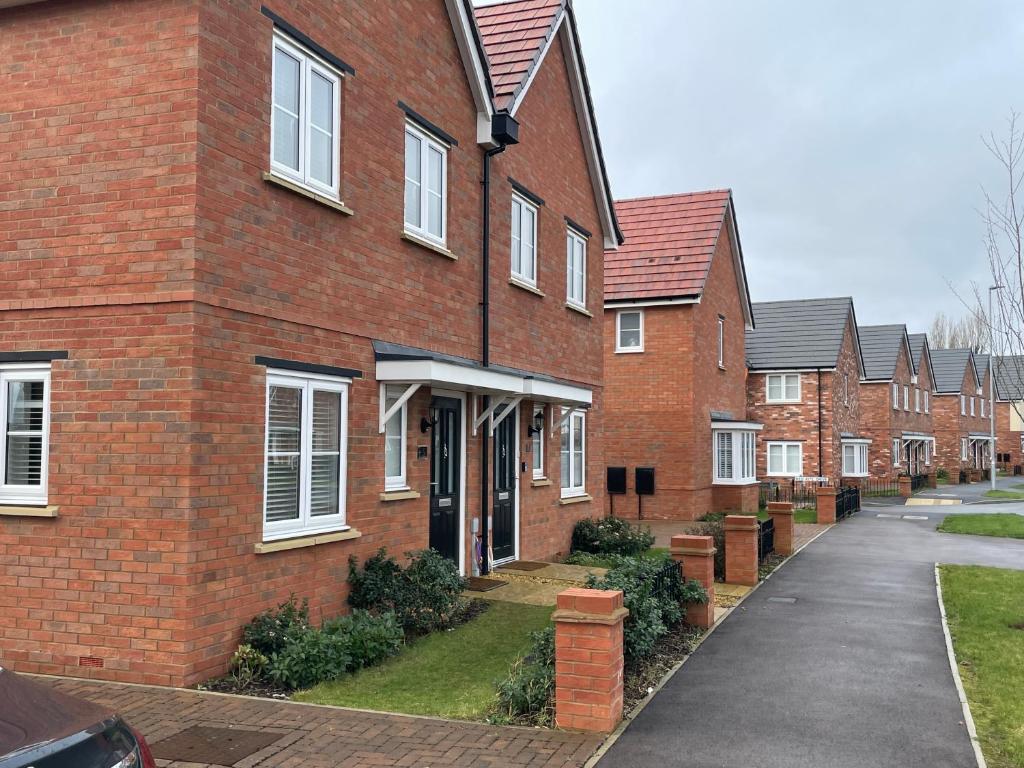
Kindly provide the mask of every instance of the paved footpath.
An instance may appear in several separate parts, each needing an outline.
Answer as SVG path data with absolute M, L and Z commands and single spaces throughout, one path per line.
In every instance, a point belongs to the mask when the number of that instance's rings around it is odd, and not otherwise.
M 934 562 L 967 563 L 1024 569 L 1024 541 L 940 534 L 933 531 L 942 514 L 920 507 L 884 512 L 929 516 L 923 521 L 877 516 L 870 509 L 828 531 L 784 566 L 723 623 L 641 713 L 598 764 L 600 768 L 647 766 L 683 766 L 690 768 L 966 768 L 976 765 L 949 665 L 934 584 Z
M 546 730 L 501 727 L 349 710 L 278 701 L 172 689 L 57 678 L 38 678 L 63 691 L 113 706 L 144 734 L 151 746 L 193 725 L 239 728 L 281 734 L 272 744 L 233 764 L 238 768 L 275 768 L 281 766 L 308 768 L 342 768 L 370 766 L 407 766 L 419 768 L 449 766 L 507 766 L 511 768 L 566 768 L 582 766 L 602 741 L 599 737 Z M 177 768 L 209 768 L 209 764 L 158 760 L 158 765 Z

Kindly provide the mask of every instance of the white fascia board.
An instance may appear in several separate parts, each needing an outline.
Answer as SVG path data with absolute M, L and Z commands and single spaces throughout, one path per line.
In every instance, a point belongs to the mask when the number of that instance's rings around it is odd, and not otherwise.
M 527 78 L 516 95 L 509 109 L 509 113 L 514 117 L 522 103 L 532 83 L 543 63 L 552 44 L 558 37 L 565 19 L 565 13 L 564 8 L 559 11 L 559 15 L 551 29 L 551 33 L 540 52 Z
M 642 307 L 648 307 L 701 304 L 701 297 L 685 297 L 687 298 L 669 299 L 631 300 L 617 300 L 604 303 L 604 309 L 608 310 L 627 309 Z
M 491 119 L 494 109 L 486 72 L 486 63 L 482 60 L 480 51 L 476 44 L 474 27 L 475 21 L 469 17 L 465 3 L 460 0 L 445 0 L 446 5 L 477 111 L 477 143 L 490 146 L 494 144 L 491 132 Z
M 764 425 L 760 423 L 752 422 L 724 421 L 712 421 L 711 424 L 712 431 L 763 431 Z
M 819 371 L 823 373 L 835 372 L 836 368 L 788 368 L 766 369 L 750 369 L 748 374 L 755 375 L 778 374 L 785 373 L 815 373 Z
M 524 395 L 535 401 L 552 402 L 588 406 L 592 405 L 592 392 L 588 389 L 567 384 L 527 378 L 524 382 Z
M 463 391 L 524 395 L 524 379 L 510 374 L 481 368 L 472 368 L 441 361 L 427 360 L 395 361 L 384 360 L 376 363 L 375 378 L 379 381 L 401 382 L 410 383 L 418 382 L 438 386 L 443 386 Z

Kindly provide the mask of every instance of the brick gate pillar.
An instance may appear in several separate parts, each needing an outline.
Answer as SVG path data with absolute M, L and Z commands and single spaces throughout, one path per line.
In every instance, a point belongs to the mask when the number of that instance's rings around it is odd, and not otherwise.
M 756 586 L 758 582 L 758 521 L 756 516 L 748 515 L 729 515 L 725 517 L 724 525 L 726 541 L 726 583 Z
M 681 563 L 683 578 L 698 581 L 707 590 L 708 600 L 706 604 L 691 603 L 686 606 L 686 620 L 689 624 L 707 629 L 714 624 L 715 597 L 714 578 L 714 557 L 716 550 L 711 536 L 684 535 L 674 535 L 671 539 L 670 553 L 674 561 Z
M 928 472 L 927 477 L 928 487 L 933 489 L 937 488 L 938 484 L 937 479 L 937 471 L 934 469 Z
M 912 495 L 912 482 L 910 476 L 900 476 L 898 479 L 899 495 L 904 498 L 910 498 Z
M 776 553 L 783 556 L 788 556 L 793 553 L 794 545 L 794 510 L 792 502 L 769 502 L 767 508 L 768 513 L 774 523 L 774 548 Z
M 818 487 L 816 492 L 817 514 L 817 524 L 834 524 L 836 521 L 836 501 L 837 489 L 833 487 L 824 486 L 826 487 Z
M 623 622 L 629 611 L 623 607 L 623 592 L 618 590 L 601 590 L 571 588 L 557 594 L 557 606 L 552 616 L 555 626 L 555 714 L 557 727 L 575 730 L 610 733 L 622 719 L 623 701 Z

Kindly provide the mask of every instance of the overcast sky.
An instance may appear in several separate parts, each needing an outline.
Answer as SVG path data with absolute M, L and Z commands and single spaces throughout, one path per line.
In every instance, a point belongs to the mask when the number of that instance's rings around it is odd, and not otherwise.
M 1010 109 L 1024 109 L 1024 3 L 1014 0 L 897 0 L 775 0 L 574 0 L 601 136 L 614 194 L 620 198 L 727 187 L 732 189 L 753 301 L 852 294 L 861 324 L 906 322 L 911 332 L 926 329 L 937 310 L 959 317 L 964 311 L 946 281 L 968 291 L 971 280 L 989 284 L 981 236 L 981 185 L 995 189 L 1003 180 L 981 142 L 981 134 L 1003 130 Z

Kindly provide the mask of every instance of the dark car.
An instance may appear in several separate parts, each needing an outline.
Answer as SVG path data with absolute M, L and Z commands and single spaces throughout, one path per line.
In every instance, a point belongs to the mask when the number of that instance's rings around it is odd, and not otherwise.
M 0 768 L 155 768 L 155 763 L 145 740 L 115 713 L 107 708 L 62 693 L 48 686 L 0 667 Z

